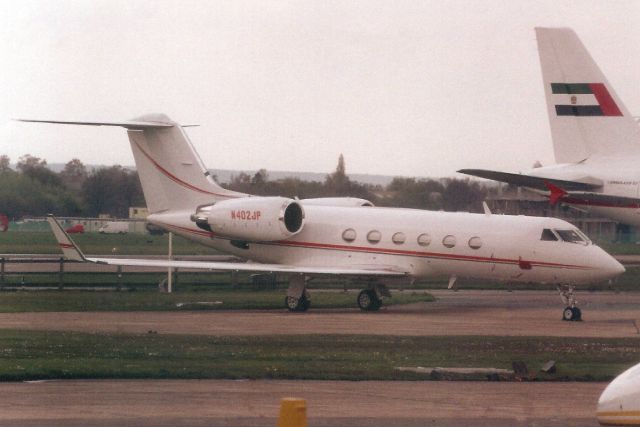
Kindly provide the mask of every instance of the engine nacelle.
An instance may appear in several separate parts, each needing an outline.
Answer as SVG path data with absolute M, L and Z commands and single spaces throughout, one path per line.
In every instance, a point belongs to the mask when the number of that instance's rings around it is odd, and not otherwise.
M 192 218 L 198 227 L 216 234 L 236 240 L 253 241 L 275 241 L 289 238 L 302 230 L 304 223 L 304 211 L 300 203 L 292 199 L 281 197 L 243 197 L 243 198 L 224 200 L 211 205 L 200 207 Z
M 347 207 L 374 207 L 373 203 L 365 199 L 360 198 L 346 197 L 324 197 L 322 198 L 317 198 L 303 199 L 299 201 L 304 205 L 317 205 L 324 206 Z

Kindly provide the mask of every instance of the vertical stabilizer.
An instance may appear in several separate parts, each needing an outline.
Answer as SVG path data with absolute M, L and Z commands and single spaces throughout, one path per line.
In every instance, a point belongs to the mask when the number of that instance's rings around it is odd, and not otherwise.
M 542 71 L 544 87 L 555 155 L 556 163 L 569 163 L 582 161 L 596 154 L 600 156 L 625 156 L 632 153 L 640 153 L 640 129 L 574 31 L 568 28 L 536 28 L 536 32 Z
M 242 194 L 224 189 L 213 180 L 189 140 L 183 128 L 163 114 L 151 114 L 133 120 L 147 122 L 157 122 L 173 125 L 169 127 L 156 128 L 148 127 L 140 129 L 131 129 L 127 130 L 136 165 L 149 211 L 153 213 L 174 209 L 192 209 L 199 205 L 212 203 L 218 200 L 239 196 Z

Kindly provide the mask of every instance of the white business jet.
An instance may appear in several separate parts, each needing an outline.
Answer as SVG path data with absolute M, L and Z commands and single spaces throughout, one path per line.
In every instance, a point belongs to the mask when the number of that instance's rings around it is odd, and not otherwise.
M 374 207 L 366 200 L 350 198 L 326 198 L 299 200 L 282 197 L 261 197 L 230 191 L 219 186 L 212 178 L 180 125 L 161 114 L 150 114 L 131 121 L 117 122 L 71 122 L 32 120 L 25 121 L 87 125 L 121 126 L 126 127 L 149 211 L 148 222 L 202 244 L 252 261 L 247 263 L 232 263 L 85 257 L 52 217 L 50 221 L 63 253 L 69 259 L 121 266 L 161 266 L 173 268 L 284 273 L 291 277 L 285 303 L 291 311 L 303 311 L 309 307 L 310 297 L 306 288 L 307 280 L 318 275 L 348 276 L 366 285 L 356 298 L 361 310 L 378 310 L 383 296 L 390 296 L 384 283 L 396 279 L 410 280 L 439 275 L 449 276 L 452 287 L 457 277 L 464 277 L 562 285 L 567 302 L 563 317 L 568 320 L 581 318 L 573 296 L 573 285 L 610 279 L 624 272 L 623 266 L 591 241 L 576 227 L 559 219 L 520 216 L 492 215 L 487 207 L 484 214 L 436 212 L 412 209 Z
M 573 30 L 566 28 L 536 28 L 543 80 L 556 164 L 532 169 L 521 174 L 481 169 L 463 169 L 458 172 L 526 187 L 549 197 L 551 205 L 560 202 L 632 225 L 640 226 L 640 127 L 624 105 Z

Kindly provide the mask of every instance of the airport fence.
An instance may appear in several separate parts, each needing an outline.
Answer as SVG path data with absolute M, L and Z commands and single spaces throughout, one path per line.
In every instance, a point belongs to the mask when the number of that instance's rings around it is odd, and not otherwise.
M 161 292 L 166 290 L 168 269 L 128 267 L 92 264 L 68 260 L 61 257 L 0 256 L 0 290 L 70 289 L 95 290 L 130 290 L 159 288 Z M 208 272 L 174 269 L 172 271 L 172 286 L 175 291 L 178 287 L 191 289 L 213 285 L 220 285 L 232 288 L 248 284 L 264 288 L 275 288 L 278 284 L 275 276 L 239 274 L 235 272 Z

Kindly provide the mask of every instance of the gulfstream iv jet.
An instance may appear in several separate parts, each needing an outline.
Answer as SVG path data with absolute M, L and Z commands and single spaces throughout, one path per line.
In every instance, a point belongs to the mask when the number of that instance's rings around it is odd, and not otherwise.
M 197 242 L 251 261 L 246 263 L 204 262 L 85 257 L 52 217 L 50 221 L 64 255 L 74 260 L 125 266 L 159 266 L 201 269 L 283 273 L 291 278 L 285 302 L 289 310 L 307 310 L 311 301 L 306 286 L 308 279 L 320 275 L 347 276 L 364 285 L 356 300 L 362 310 L 378 310 L 382 298 L 389 295 L 385 285 L 390 280 L 411 280 L 436 275 L 448 276 L 453 286 L 457 277 L 467 277 L 565 285 L 567 301 L 564 318 L 568 320 L 579 318 L 580 312 L 572 297 L 572 285 L 606 280 L 621 274 L 624 268 L 573 225 L 559 219 L 518 216 L 494 215 L 486 208 L 484 214 L 436 212 L 412 209 L 374 207 L 367 200 L 348 198 L 293 199 L 282 197 L 259 197 L 227 190 L 214 181 L 189 140 L 183 127 L 161 114 L 150 114 L 131 121 L 117 122 L 80 122 L 38 121 L 50 123 L 119 126 L 126 128 L 149 211 L 148 222 Z
M 573 30 L 566 28 L 536 28 L 543 81 L 556 164 L 532 169 L 521 174 L 479 169 L 463 169 L 458 172 L 522 186 L 548 196 L 551 203 L 564 203 L 632 225 L 640 225 L 640 127 L 626 108 Z

